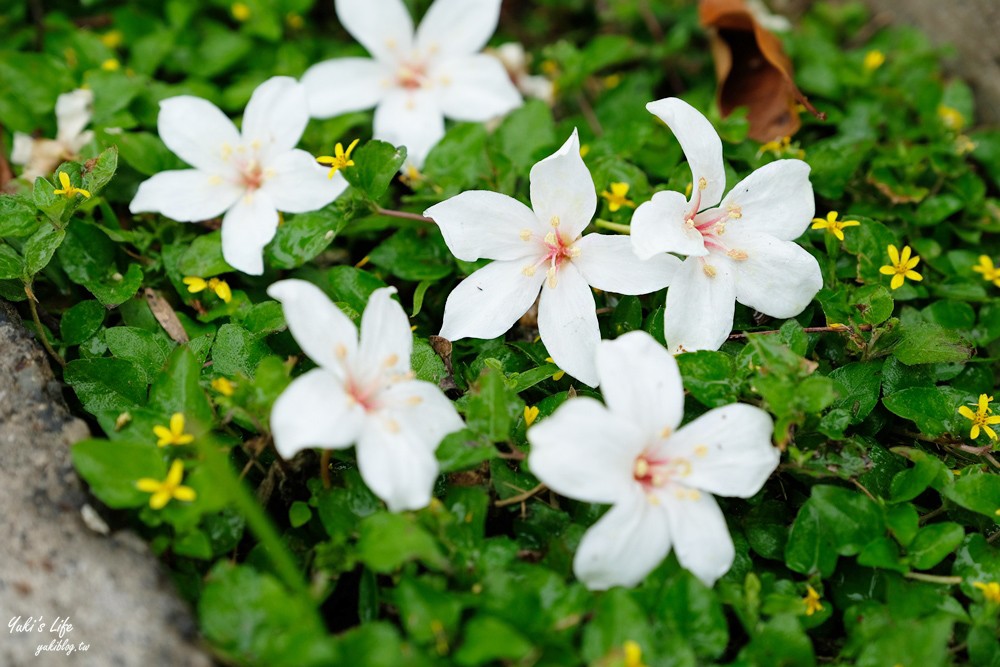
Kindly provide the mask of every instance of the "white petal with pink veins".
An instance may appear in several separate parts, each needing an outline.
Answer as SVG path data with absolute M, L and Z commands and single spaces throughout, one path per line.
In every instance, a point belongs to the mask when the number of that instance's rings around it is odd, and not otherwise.
M 633 248 L 637 256 L 643 259 L 647 259 L 659 253 L 672 252 L 690 256 L 704 256 L 709 252 L 705 247 L 702 234 L 692 225 L 687 224 L 687 219 L 691 206 L 680 192 L 662 191 L 653 195 L 652 199 L 640 205 L 633 214 L 630 226 L 630 237 Z
M 597 204 L 597 197 L 592 177 L 580 155 L 578 132 L 574 129 L 573 134 L 557 152 L 534 165 L 530 173 L 530 197 L 534 212 L 543 225 L 551 225 L 555 220 L 559 225 L 558 229 L 567 241 L 571 241 L 581 234 L 593 218 Z

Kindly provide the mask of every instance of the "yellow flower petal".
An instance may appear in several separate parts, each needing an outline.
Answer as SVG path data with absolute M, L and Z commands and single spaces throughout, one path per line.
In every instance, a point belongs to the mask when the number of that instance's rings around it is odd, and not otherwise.
M 900 264 L 900 258 L 898 250 L 895 245 L 890 244 L 887 249 L 888 255 L 893 266 Z
M 184 486 L 179 486 L 174 490 L 173 497 L 178 500 L 183 501 L 190 502 L 195 500 L 197 496 L 195 490 L 190 487 Z
M 963 405 L 958 407 L 958 411 L 960 415 L 970 420 L 976 420 L 976 414 L 967 406 Z
M 886 265 L 879 267 L 879 272 L 884 275 L 895 275 L 896 273 L 895 267 Z
M 150 498 L 149 504 L 152 509 L 157 510 L 161 509 L 173 498 L 169 490 L 161 490 L 154 493 Z
M 902 286 L 905 280 L 903 275 L 899 274 L 895 274 L 891 280 L 890 285 L 891 289 L 895 290 Z
M 172 463 L 167 475 L 165 482 L 165 484 L 174 487 L 179 485 L 183 478 L 184 466 L 182 461 L 176 458 Z
M 148 493 L 157 493 L 163 486 L 160 481 L 150 478 L 142 478 L 136 481 L 136 488 L 141 491 Z
M 907 278 L 914 281 L 922 281 L 923 278 L 921 274 L 911 270 L 907 270 L 904 275 Z

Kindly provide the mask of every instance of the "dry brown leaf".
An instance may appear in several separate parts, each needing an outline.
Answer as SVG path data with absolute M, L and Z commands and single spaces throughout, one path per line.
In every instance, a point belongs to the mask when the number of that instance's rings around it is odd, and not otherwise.
M 170 304 L 150 288 L 145 288 L 144 294 L 150 309 L 156 319 L 168 334 L 170 338 L 179 344 L 184 344 L 189 342 L 189 338 L 174 310 Z
M 711 45 L 718 84 L 718 102 L 723 116 L 728 116 L 736 107 L 748 106 L 749 136 L 757 141 L 766 142 L 793 135 L 800 127 L 797 104 L 801 104 L 822 120 L 826 115 L 816 111 L 793 82 L 791 62 L 785 54 L 778 38 L 759 24 L 743 0 L 699 0 L 700 23 L 711 31 Z

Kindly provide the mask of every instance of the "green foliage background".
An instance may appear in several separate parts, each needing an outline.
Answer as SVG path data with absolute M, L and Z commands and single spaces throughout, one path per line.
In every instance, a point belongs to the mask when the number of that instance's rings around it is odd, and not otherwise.
M 181 165 L 156 136 L 157 101 L 183 92 L 206 97 L 236 117 L 257 85 L 275 74 L 297 75 L 324 58 L 364 53 L 338 25 L 327 0 L 249 1 L 249 19 L 237 22 L 228 3 L 181 0 L 144 4 L 93 0 L 46 3 L 44 17 L 32 16 L 23 2 L 0 17 L 0 117 L 8 150 L 12 130 L 54 136 L 54 99 L 81 84 L 95 91 L 94 139 L 79 162 L 60 167 L 95 196 L 71 201 L 53 194 L 52 180 L 14 181 L 0 203 L 0 294 L 32 313 L 25 295 L 38 297 L 36 329 L 66 361 L 63 373 L 81 412 L 106 436 L 74 447 L 75 466 L 119 524 L 138 529 L 167 563 L 182 594 L 196 607 L 202 631 L 220 659 L 248 665 L 625 665 L 627 642 L 637 642 L 646 665 L 1000 665 L 997 637 L 1000 605 L 973 584 L 1000 581 L 1000 478 L 994 442 L 968 439 L 970 423 L 956 409 L 994 391 L 1000 335 L 1000 289 L 971 270 L 981 253 L 1000 261 L 1000 131 L 971 129 L 974 102 L 968 86 L 941 73 L 941 54 L 911 29 L 875 29 L 860 6 L 815 4 L 785 41 L 802 89 L 829 117 L 825 123 L 808 117 L 790 145 L 767 150 L 747 139 L 743 115 L 717 118 L 713 68 L 692 2 L 507 0 L 496 42 L 521 40 L 558 87 L 556 108 L 531 100 L 491 132 L 477 124 L 452 124 L 419 178 L 404 184 L 394 177 L 402 156 L 385 143 L 361 143 L 347 193 L 322 211 L 285 217 L 259 279 L 230 271 L 211 225 L 183 225 L 151 215 L 131 217 L 126 207 L 140 180 Z M 379 214 L 379 207 L 416 212 L 466 189 L 490 189 L 526 200 L 528 169 L 579 127 L 598 191 L 624 180 L 638 204 L 660 189 L 685 190 L 691 177 L 674 137 L 643 108 L 646 102 L 678 93 L 710 115 L 723 137 L 729 183 L 777 157 L 802 157 L 810 164 L 821 217 L 830 209 L 859 222 L 841 242 L 817 229 L 801 240 L 822 266 L 826 287 L 795 321 L 764 321 L 737 305 L 736 333 L 721 350 L 679 356 L 687 391 L 687 418 L 737 399 L 762 406 L 775 417 L 784 460 L 769 484 L 752 500 L 721 500 L 738 551 L 733 569 L 710 591 L 679 567 L 672 555 L 636 589 L 589 593 L 571 575 L 571 558 L 584 531 L 605 509 L 540 492 L 525 462 L 525 406 L 538 406 L 541 420 L 578 388 L 561 376 L 527 323 L 499 340 L 456 342 L 450 372 L 431 346 L 449 289 L 478 266 L 455 261 L 432 226 Z M 424 511 L 393 515 L 364 487 L 349 452 L 335 452 L 328 489 L 320 479 L 318 455 L 277 462 L 267 432 L 269 408 L 290 379 L 308 368 L 265 286 L 292 275 L 313 281 L 355 317 L 376 287 L 395 284 L 415 326 L 416 376 L 449 386 L 468 427 L 443 441 L 437 500 Z M 662 341 L 663 292 L 640 298 L 598 294 L 604 338 L 643 328 Z M 198 500 L 153 511 L 134 480 L 165 475 L 171 456 L 182 457 Z M 311 122 L 301 146 L 317 155 L 370 134 L 371 112 Z M 880 273 L 889 243 L 914 247 L 925 279 L 893 291 Z M 151 429 L 181 411 L 198 442 L 190 448 L 158 448 Z M 147 288 L 171 303 L 191 342 L 176 345 L 149 310 Z M 224 277 L 235 289 L 231 303 L 185 290 L 183 276 Z M 821 594 L 822 610 L 806 615 L 807 585 Z M 877 48 L 887 59 L 878 69 L 865 68 L 865 54 Z M 220 376 L 236 383 L 231 398 L 209 387 Z M 627 224 L 631 209 L 611 213 L 603 203 L 600 218 Z M 956 110 L 966 127 L 947 122 L 941 106 Z M 429 1 L 408 2 L 418 17 Z M 842 323 L 841 331 L 808 331 Z

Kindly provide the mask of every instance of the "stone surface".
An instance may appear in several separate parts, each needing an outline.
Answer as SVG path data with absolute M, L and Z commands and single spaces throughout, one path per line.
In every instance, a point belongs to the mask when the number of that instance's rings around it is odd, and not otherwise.
M 949 71 L 967 81 L 975 91 L 977 103 L 977 124 L 1000 124 L 1000 40 L 995 38 L 1000 22 L 1000 2 L 996 0 L 862 0 L 873 12 L 873 21 L 876 26 L 889 24 L 908 25 L 918 28 L 931 39 L 934 44 L 953 47 L 955 55 L 946 62 Z M 800 14 L 813 0 L 770 0 L 769 4 L 778 12 L 794 15 Z
M 82 514 L 88 499 L 70 461 L 70 444 L 89 436 L 87 426 L 69 413 L 42 349 L 23 328 L 14 309 L 0 300 L 0 580 L 0 665 L 11 667 L 55 665 L 81 667 L 180 665 L 195 667 L 213 664 L 195 644 L 196 627 L 188 606 L 177 597 L 162 568 L 140 537 L 123 531 L 106 537 L 97 532 L 104 522 L 91 509 Z M 39 645 L 51 646 L 57 650 L 35 655 Z M 77 649 L 67 654 L 69 644 Z

